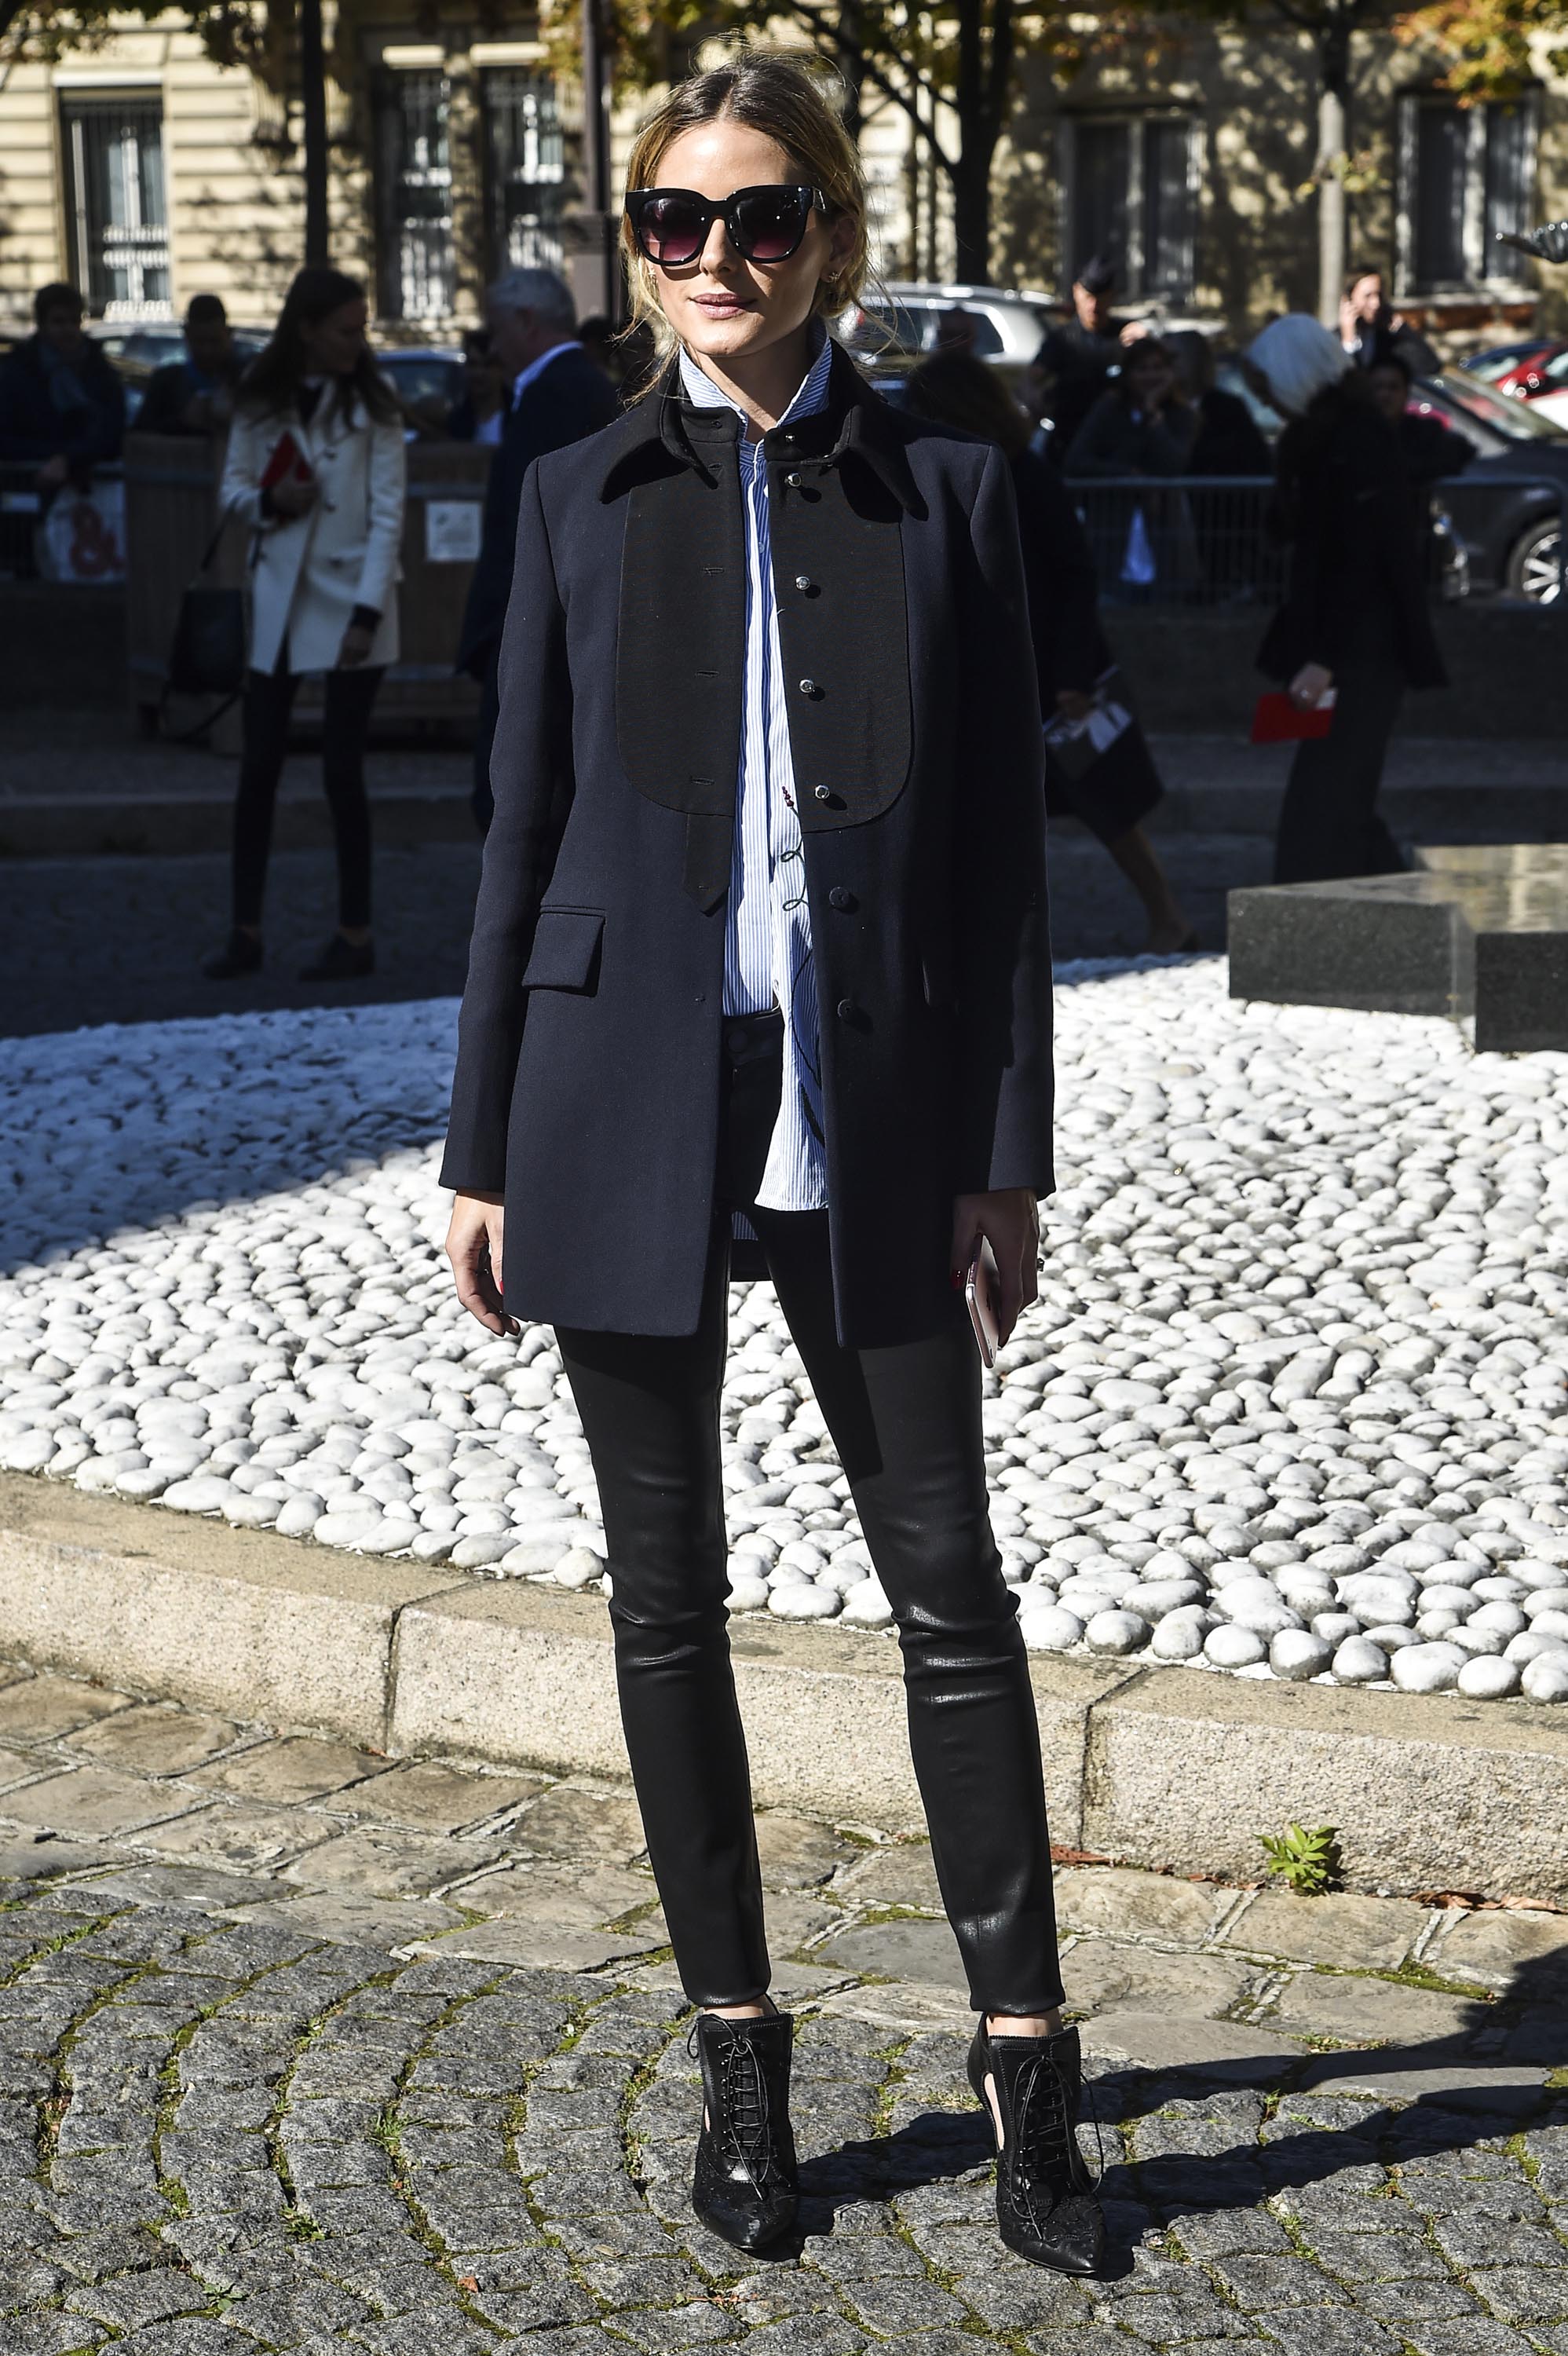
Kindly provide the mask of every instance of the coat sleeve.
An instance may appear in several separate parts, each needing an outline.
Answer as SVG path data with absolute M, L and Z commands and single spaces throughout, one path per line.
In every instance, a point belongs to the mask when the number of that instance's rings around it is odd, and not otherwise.
M 406 493 L 406 449 L 400 423 L 372 423 L 367 456 L 368 526 L 366 551 L 353 603 L 379 614 L 385 610 L 397 580 Z
M 571 691 L 565 650 L 565 615 L 557 583 L 536 467 L 525 479 L 519 511 L 514 573 L 500 658 L 500 707 L 490 767 L 496 811 L 486 839 L 459 1025 L 459 1043 L 442 1184 L 470 1193 L 503 1193 L 512 1095 L 527 1005 L 521 983 L 571 784 Z
M 236 415 L 230 427 L 219 494 L 219 513 L 226 513 L 232 508 L 245 523 L 254 527 L 261 524 L 260 478 L 264 467 L 263 447 L 268 448 L 261 422 L 243 413 Z
M 959 599 L 962 676 L 958 741 L 962 767 L 953 849 L 956 1137 L 955 1191 L 978 1192 L 1021 1187 L 1044 1194 L 1053 1187 L 1051 980 L 1046 866 L 1043 744 L 1017 516 L 1009 470 L 999 450 L 989 451 L 972 513 L 968 575 Z

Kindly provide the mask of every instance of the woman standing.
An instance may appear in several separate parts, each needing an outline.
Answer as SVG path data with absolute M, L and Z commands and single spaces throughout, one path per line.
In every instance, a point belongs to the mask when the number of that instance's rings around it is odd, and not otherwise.
M 969 354 L 942 352 L 919 365 L 907 380 L 905 400 L 915 415 L 995 441 L 1009 463 L 1019 513 L 1029 619 L 1041 709 L 1048 721 L 1084 722 L 1090 715 L 1094 688 L 1115 663 L 1099 620 L 1096 573 L 1084 530 L 1057 467 L 1030 448 L 1030 421 L 991 367 Z M 1047 734 L 1046 787 L 1048 814 L 1065 810 L 1079 819 L 1101 841 L 1138 895 L 1148 923 L 1147 951 L 1159 956 L 1195 950 L 1198 940 L 1141 823 L 1163 797 L 1163 788 L 1142 730 L 1133 719 L 1085 768 L 1071 771 L 1053 753 Z
M 1128 345 L 1119 373 L 1096 402 L 1066 452 L 1063 469 L 1069 478 L 1146 478 L 1152 485 L 1189 474 L 1200 418 L 1185 398 L 1171 355 L 1159 338 L 1148 334 Z M 1126 491 L 1102 492 L 1094 502 L 1095 540 L 1108 544 L 1109 562 L 1099 568 L 1111 585 L 1107 593 L 1139 601 L 1192 587 L 1200 575 L 1197 545 L 1187 498 L 1181 492 L 1152 488 L 1148 494 Z
M 730 1275 L 770 1274 L 833 1437 L 901 1632 L 912 1747 L 941 1884 L 980 2016 L 969 2066 L 998 2130 L 998 2222 L 1010 2246 L 1037 2262 L 1086 2274 L 1099 2262 L 1102 2217 L 1072 2133 L 1081 2096 L 1078 2036 L 1063 2025 L 1036 1718 L 1022 1643 L 987 1519 L 977 1359 L 959 1288 L 983 1237 L 995 1250 L 1001 1329 L 1036 1295 L 1037 1194 L 1051 1184 L 1050 1007 L 1040 735 L 1012 489 L 1001 454 L 898 416 L 873 394 L 823 325 L 856 297 L 866 272 L 866 193 L 854 148 L 807 70 L 766 53 L 691 79 L 656 112 L 635 145 L 623 238 L 637 303 L 674 353 L 650 396 L 602 434 L 539 460 L 526 480 L 503 653 L 495 797 L 464 1000 L 444 1182 L 457 1190 L 448 1246 L 463 1301 L 496 1333 L 519 1315 L 552 1322 L 592 1451 L 605 1518 L 621 1709 L 649 1849 L 695 2024 L 705 2097 L 693 2204 L 716 2233 L 752 2250 L 790 2230 L 797 2198 L 787 2105 L 792 2024 L 772 2006 L 746 1751 L 730 1667 L 718 1420 Z
M 1381 411 L 1365 370 L 1354 369 L 1336 337 L 1307 315 L 1288 315 L 1271 323 L 1250 346 L 1246 359 L 1266 398 L 1289 421 L 1277 452 L 1278 508 L 1290 554 L 1285 594 L 1259 652 L 1259 669 L 1285 684 L 1298 709 L 1312 710 L 1333 690 L 1333 716 L 1327 736 L 1303 740 L 1295 754 L 1280 819 L 1274 881 L 1283 884 L 1400 871 L 1405 862 L 1375 808 L 1389 743 L 1405 689 L 1445 685 L 1447 680 L 1431 625 L 1412 517 L 1410 483 L 1395 427 Z
M 368 308 L 360 282 L 321 265 L 296 274 L 272 337 L 240 380 L 219 502 L 253 527 L 251 635 L 242 710 L 242 745 L 234 833 L 232 928 L 225 948 L 205 961 L 208 977 L 221 980 L 258 969 L 262 961 L 261 913 L 276 793 L 287 749 L 290 713 L 302 673 L 325 673 L 322 775 L 334 828 L 338 879 L 339 928 L 300 978 L 313 980 L 364 978 L 375 970 L 370 926 L 371 837 L 363 755 L 371 708 L 384 671 L 398 653 L 397 584 L 405 490 L 404 434 L 391 391 L 377 371 L 366 339 Z

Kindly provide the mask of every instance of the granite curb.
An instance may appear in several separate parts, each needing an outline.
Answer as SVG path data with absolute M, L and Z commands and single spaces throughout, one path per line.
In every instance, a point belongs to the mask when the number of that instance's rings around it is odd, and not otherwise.
M 319 1730 L 394 1755 L 436 1754 L 617 1778 L 627 1772 L 613 1696 L 608 1620 L 600 1599 L 348 1554 L 144 1505 L 107 1501 L 29 1475 L 0 1475 L 0 1654 L 199 1708 Z M 1568 1900 L 1568 1729 L 1530 1705 L 1290 1685 L 1190 1670 L 1040 1658 L 1031 1660 L 1055 1841 L 1133 1863 L 1245 1881 L 1257 1876 L 1257 1835 L 1296 1820 L 1338 1826 L 1351 1887 Z M 888 1638 L 738 1619 L 732 1638 L 759 1802 L 898 1833 L 921 1822 L 906 1748 L 897 1648 Z

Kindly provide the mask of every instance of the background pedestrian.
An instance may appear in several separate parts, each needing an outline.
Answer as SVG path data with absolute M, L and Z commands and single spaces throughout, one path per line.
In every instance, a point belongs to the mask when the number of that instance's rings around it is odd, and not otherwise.
M 1151 484 L 1185 475 L 1200 428 L 1200 413 L 1185 397 L 1171 355 L 1161 339 L 1145 334 L 1127 346 L 1119 371 L 1094 402 L 1066 453 L 1064 466 L 1069 478 L 1144 478 Z M 1200 570 L 1189 505 L 1180 493 L 1151 493 L 1126 492 L 1095 499 L 1095 532 L 1112 594 L 1136 600 L 1193 585 Z
M 150 377 L 135 423 L 137 432 L 170 434 L 210 434 L 227 429 L 232 418 L 236 395 L 245 365 L 236 350 L 223 303 L 215 294 L 199 294 L 192 297 L 184 322 L 186 358 L 162 366 Z
M 1117 282 L 1116 267 L 1109 258 L 1094 253 L 1080 263 L 1072 286 L 1072 318 L 1047 332 L 1031 367 L 1032 402 L 1037 413 L 1051 420 L 1051 453 L 1060 463 L 1124 357 L 1120 322 L 1112 315 L 1111 299 Z
M 496 447 L 501 441 L 509 409 L 509 386 L 501 359 L 495 350 L 487 328 L 467 330 L 463 337 L 464 369 L 462 391 L 448 412 L 445 429 L 452 439 Z
M 507 412 L 486 488 L 481 550 L 469 586 L 456 666 L 478 680 L 482 691 L 474 755 L 473 808 L 480 830 L 487 830 L 493 808 L 489 769 L 498 707 L 497 664 L 511 585 L 517 517 L 525 475 L 536 457 L 598 431 L 619 413 L 614 387 L 576 341 L 574 304 L 565 281 L 549 269 L 518 268 L 508 273 L 489 290 L 485 307 L 491 351 L 501 370 Z
M 1353 368 L 1336 337 L 1307 315 L 1292 314 L 1272 322 L 1249 347 L 1248 363 L 1270 402 L 1289 421 L 1278 448 L 1278 512 L 1289 551 L 1285 594 L 1258 654 L 1263 671 L 1283 682 L 1301 710 L 1316 709 L 1332 689 L 1336 697 L 1328 734 L 1302 741 L 1292 762 L 1276 843 L 1275 881 L 1284 884 L 1399 871 L 1405 862 L 1375 809 L 1387 748 L 1406 688 L 1444 685 L 1446 675 L 1434 637 L 1413 528 L 1409 480 L 1395 426 L 1378 406 L 1365 370 Z
M 913 369 L 905 386 L 908 406 L 917 415 L 979 435 L 998 444 L 1008 460 L 1018 505 L 1031 634 L 1042 715 L 1081 723 L 1088 720 L 1096 687 L 1113 669 L 1115 659 L 1099 621 L 1097 577 L 1086 534 L 1058 469 L 1029 447 L 1030 421 L 992 369 L 967 354 L 940 352 Z M 1098 838 L 1137 894 L 1148 923 L 1147 950 L 1161 955 L 1194 949 L 1198 938 L 1141 824 L 1163 798 L 1163 787 L 1141 727 L 1132 719 L 1087 766 L 1069 768 L 1046 738 L 1046 809 L 1074 815 Z
M 0 459 L 37 464 L 37 483 L 43 489 L 58 489 L 69 481 L 86 489 L 93 466 L 119 457 L 124 431 L 124 398 L 122 384 L 105 352 L 83 332 L 84 304 L 69 284 L 55 284 L 42 287 L 34 297 L 34 332 L 0 363 Z
M 233 851 L 233 925 L 228 943 L 203 968 L 216 980 L 255 970 L 262 961 L 261 914 L 276 793 L 287 750 L 289 720 L 301 675 L 325 673 L 322 776 L 335 830 L 339 927 L 301 979 L 344 980 L 371 974 L 371 825 L 364 776 L 364 749 L 371 709 L 383 674 L 398 652 L 397 584 L 405 493 L 405 449 L 400 414 L 367 345 L 367 303 L 360 282 L 323 265 L 296 274 L 270 341 L 246 372 L 240 388 L 219 500 L 251 526 L 251 639 L 242 707 L 242 742 Z

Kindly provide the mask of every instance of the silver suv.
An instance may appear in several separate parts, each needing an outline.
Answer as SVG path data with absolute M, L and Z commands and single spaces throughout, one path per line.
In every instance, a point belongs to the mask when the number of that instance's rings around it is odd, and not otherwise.
M 860 304 L 847 310 L 837 323 L 841 337 L 864 359 L 920 357 L 939 348 L 939 322 L 944 313 L 960 308 L 976 320 L 973 348 L 978 357 L 1018 369 L 1032 361 L 1045 334 L 1062 318 L 1061 308 L 1045 296 L 981 285 L 896 282 L 869 285 Z

